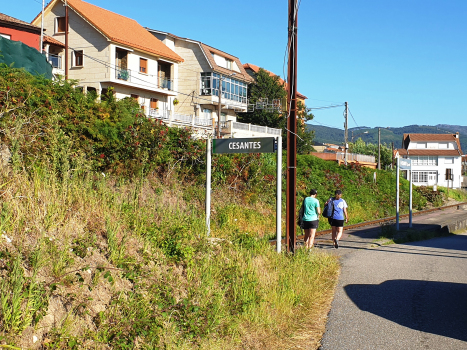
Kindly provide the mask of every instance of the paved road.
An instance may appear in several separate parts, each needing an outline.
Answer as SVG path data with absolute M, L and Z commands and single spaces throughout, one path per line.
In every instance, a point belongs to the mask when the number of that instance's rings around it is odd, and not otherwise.
M 339 249 L 333 251 L 341 255 L 342 270 L 320 350 L 413 349 L 467 349 L 467 234 L 450 236 L 409 244 L 380 246 L 374 243 L 374 232 L 358 232 L 358 237 L 352 233 L 343 240 Z M 319 237 L 316 243 L 326 250 L 332 250 L 329 237 Z M 425 218 L 419 221 L 426 222 Z

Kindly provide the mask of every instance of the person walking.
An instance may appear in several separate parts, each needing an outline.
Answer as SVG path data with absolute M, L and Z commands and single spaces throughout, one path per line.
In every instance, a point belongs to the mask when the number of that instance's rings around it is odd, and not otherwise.
M 335 190 L 335 196 L 329 199 L 326 203 L 327 205 L 330 201 L 333 208 L 333 212 L 332 216 L 327 220 L 331 226 L 332 230 L 332 238 L 335 249 L 339 248 L 339 241 L 341 238 L 343 233 L 344 223 L 348 223 L 348 215 L 347 208 L 348 206 L 346 202 L 342 197 L 342 190 Z
M 317 229 L 319 224 L 319 216 L 321 213 L 320 205 L 317 196 L 317 190 L 313 188 L 310 192 L 310 196 L 304 199 L 302 207 L 303 211 L 302 222 L 302 227 L 304 230 L 305 235 L 304 237 L 305 247 L 309 249 L 313 247 L 315 235 Z

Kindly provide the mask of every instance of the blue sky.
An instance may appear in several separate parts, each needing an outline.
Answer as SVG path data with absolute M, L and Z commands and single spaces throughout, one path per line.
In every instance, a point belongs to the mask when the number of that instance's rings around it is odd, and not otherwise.
M 467 0 L 317 0 L 313 1 L 301 0 L 298 18 L 298 90 L 308 97 L 307 107 L 321 107 L 348 102 L 353 118 L 349 118 L 349 127 L 361 126 L 376 127 L 398 127 L 415 124 L 426 125 L 446 124 L 467 125 L 467 108 L 463 105 L 467 98 Z M 287 41 L 287 0 L 239 0 L 232 2 L 209 0 L 197 1 L 180 0 L 171 2 L 159 1 L 87 0 L 93 4 L 137 20 L 141 25 L 200 41 L 240 58 L 242 63 L 252 63 L 284 76 L 284 59 Z M 41 0 L 0 0 L 0 12 L 30 22 L 41 10 Z M 343 128 L 343 107 L 314 111 L 315 119 L 311 124 Z

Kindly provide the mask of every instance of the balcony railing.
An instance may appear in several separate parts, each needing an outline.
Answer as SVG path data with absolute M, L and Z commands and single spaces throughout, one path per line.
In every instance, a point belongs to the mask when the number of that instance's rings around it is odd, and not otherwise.
M 118 68 L 117 67 L 115 71 L 116 73 L 116 78 L 120 80 L 129 81 L 131 80 L 131 71 L 127 69 Z
M 151 108 L 149 111 L 149 116 L 153 118 L 165 120 L 168 120 L 170 116 L 169 111 L 166 110 L 154 109 Z
M 61 69 L 62 67 L 62 63 L 61 65 L 62 60 L 61 56 L 50 54 L 48 54 L 47 57 L 48 62 L 52 65 L 53 68 Z
M 347 160 L 350 161 L 364 162 L 375 163 L 375 156 L 366 155 L 351 153 L 347 153 Z M 344 160 L 345 158 L 345 153 L 337 152 L 336 155 L 336 159 L 339 160 Z
M 159 77 L 158 80 L 158 87 L 164 89 L 173 90 L 173 80 L 165 78 Z

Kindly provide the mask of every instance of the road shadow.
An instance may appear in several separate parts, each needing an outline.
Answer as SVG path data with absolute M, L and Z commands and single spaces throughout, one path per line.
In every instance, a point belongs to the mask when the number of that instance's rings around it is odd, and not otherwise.
M 467 342 L 467 284 L 440 282 L 409 280 L 389 280 L 378 285 L 358 284 L 353 284 L 343 287 L 346 293 L 359 309 L 379 316 L 411 329 L 443 336 Z

